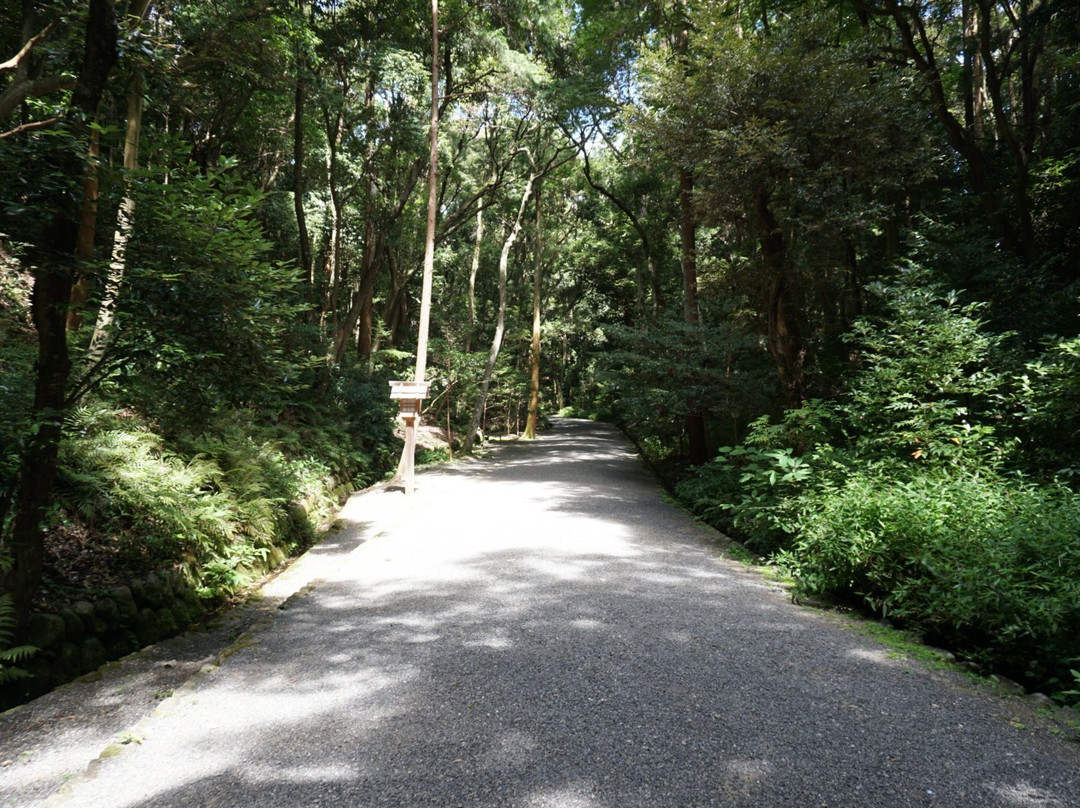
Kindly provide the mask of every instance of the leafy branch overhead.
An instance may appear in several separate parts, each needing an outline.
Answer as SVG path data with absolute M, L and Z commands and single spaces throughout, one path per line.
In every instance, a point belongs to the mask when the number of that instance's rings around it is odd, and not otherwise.
M 586 0 L 427 1 L 311 0 L 47 0 L 0 4 L 0 583 L 16 649 L 30 615 L 152 572 L 178 576 L 213 604 L 309 540 L 346 490 L 391 475 L 402 450 L 386 382 L 421 373 L 432 386 L 423 414 L 429 456 L 457 457 L 495 435 L 540 435 L 547 416 L 564 413 L 615 420 L 687 503 L 751 550 L 786 566 L 800 590 L 902 621 L 981 663 L 1075 701 L 1077 530 L 1080 368 L 1080 92 L 1076 80 L 1080 6 L 1056 0 L 858 0 L 845 4 Z M 41 654 L 2 660 L 37 672 L 51 656 Z

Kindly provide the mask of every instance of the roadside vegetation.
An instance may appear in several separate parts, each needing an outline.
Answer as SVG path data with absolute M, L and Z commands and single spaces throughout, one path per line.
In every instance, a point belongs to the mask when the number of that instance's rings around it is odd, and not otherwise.
M 316 528 L 346 492 L 392 474 L 401 451 L 387 381 L 409 378 L 422 352 L 430 388 L 423 419 L 449 439 L 420 457 L 435 460 L 473 450 L 487 436 L 533 433 L 545 414 L 565 412 L 621 424 L 690 508 L 791 577 L 800 594 L 864 609 L 1068 704 L 1080 701 L 1080 129 L 1080 8 L 1062 0 L 770 2 L 496 0 L 392 3 L 232 0 L 48 0 L 0 8 L 0 681 L 29 664 L 60 666 L 66 651 L 32 649 L 25 639 L 35 614 L 62 645 L 64 610 L 159 571 L 182 578 L 204 604 L 215 604 L 314 539 Z M 429 339 L 421 334 L 426 289 L 432 290 Z

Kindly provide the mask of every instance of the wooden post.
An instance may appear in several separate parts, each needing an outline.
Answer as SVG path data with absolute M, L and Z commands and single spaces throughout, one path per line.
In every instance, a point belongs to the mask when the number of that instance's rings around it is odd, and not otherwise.
M 405 425 L 405 445 L 401 467 L 401 478 L 406 496 L 412 494 L 414 489 L 414 480 L 416 429 L 419 424 L 423 399 L 427 396 L 430 383 L 424 382 L 390 381 L 391 399 L 397 400 L 399 405 L 399 416 Z
M 403 477 L 404 492 L 407 496 L 412 494 L 414 489 L 414 472 L 416 437 L 416 423 L 419 417 L 414 414 L 405 414 L 402 416 L 405 426 L 405 447 Z

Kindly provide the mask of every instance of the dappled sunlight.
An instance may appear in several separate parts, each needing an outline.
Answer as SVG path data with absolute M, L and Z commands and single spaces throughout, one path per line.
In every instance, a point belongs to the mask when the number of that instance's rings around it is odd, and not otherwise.
M 895 655 L 895 653 L 883 648 L 853 648 L 847 653 L 850 656 L 857 659 L 874 663 L 878 665 L 893 667 L 906 667 L 906 660 L 901 656 Z
M 1057 808 L 1065 804 L 1053 794 L 1043 789 L 1037 788 L 1026 782 L 1020 782 L 1012 785 L 994 785 L 990 789 L 1008 805 L 1013 805 L 1019 808 Z
M 966 743 L 971 730 L 955 699 L 929 702 L 908 688 L 910 667 L 863 638 L 788 604 L 786 593 L 720 559 L 688 516 L 660 503 L 654 484 L 637 468 L 569 470 L 560 457 L 550 456 L 538 480 L 519 465 L 480 464 L 422 473 L 413 497 L 383 492 L 372 499 L 380 519 L 347 523 L 323 553 L 304 560 L 318 573 L 297 571 L 291 596 L 269 627 L 253 634 L 194 690 L 167 703 L 140 743 L 101 765 L 101 771 L 138 772 L 139 795 L 119 800 L 105 787 L 84 784 L 79 808 L 160 808 L 196 804 L 205 792 L 230 805 L 467 805 L 479 808 L 634 808 L 702 804 L 740 806 L 816 804 L 798 785 L 823 775 L 858 805 L 901 805 L 885 772 L 900 768 L 926 788 L 948 795 L 952 778 L 912 726 L 932 727 L 936 744 Z M 996 787 L 1000 805 L 1034 806 L 1044 792 Z M 547 455 L 542 442 L 512 446 L 521 458 Z M 1003 780 L 998 761 L 988 757 L 981 783 Z
M 604 804 L 596 799 L 595 788 L 587 784 L 581 784 L 553 789 L 546 789 L 536 794 L 530 796 L 524 804 L 524 808 L 601 808 Z
M 123 800 L 105 790 L 95 801 L 93 788 L 86 796 L 86 804 L 107 805 L 117 808 L 158 803 L 154 795 L 181 790 L 198 781 L 219 778 L 249 782 L 259 787 L 274 782 L 311 783 L 355 781 L 364 771 L 363 765 L 343 754 L 340 760 L 324 759 L 309 765 L 248 765 L 246 755 L 252 742 L 270 748 L 269 738 L 287 739 L 304 726 L 329 725 L 346 717 L 364 716 L 361 725 L 370 727 L 392 718 L 396 711 L 371 699 L 384 690 L 406 687 L 415 674 L 414 669 L 354 666 L 348 674 L 317 676 L 314 680 L 299 671 L 278 670 L 269 677 L 261 666 L 244 665 L 231 678 L 237 685 L 212 686 L 214 677 L 187 698 L 165 702 L 158 711 L 157 721 L 145 737 L 136 737 L 122 756 L 137 755 L 143 772 L 142 785 L 134 794 Z M 174 765 L 177 760 L 185 761 L 184 768 Z M 106 760 L 99 765 L 108 766 L 114 761 Z
M 510 767 L 522 767 L 530 764 L 538 750 L 539 744 L 535 738 L 529 734 L 518 730 L 509 730 L 499 734 L 491 739 L 489 748 L 479 756 L 477 762 L 481 767 L 499 769 Z
M 763 784 L 772 773 L 774 768 L 767 760 L 737 757 L 720 764 L 722 782 L 719 790 L 730 798 L 736 798 L 740 796 L 752 796 Z

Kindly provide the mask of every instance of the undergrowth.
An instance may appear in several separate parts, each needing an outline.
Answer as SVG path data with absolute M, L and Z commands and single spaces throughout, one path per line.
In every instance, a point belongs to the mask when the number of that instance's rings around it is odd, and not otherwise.
M 249 582 L 276 547 L 290 554 L 313 543 L 316 525 L 326 520 L 339 503 L 335 492 L 350 481 L 363 485 L 384 470 L 392 449 L 372 441 L 366 446 L 339 426 L 323 427 L 299 421 L 257 426 L 245 421 L 242 413 L 230 413 L 205 426 L 201 433 L 164 438 L 136 413 L 96 403 L 71 411 L 62 448 L 57 510 L 49 541 L 59 543 L 79 535 L 82 555 L 93 557 L 86 544 L 98 546 L 97 571 L 113 581 L 163 566 L 184 566 L 198 585 L 201 596 L 214 602 L 230 595 Z M 48 579 L 55 590 L 95 581 L 95 570 L 85 571 L 80 582 L 56 568 Z M 50 554 L 63 566 L 64 546 Z
M 695 512 L 760 555 L 772 557 L 793 582 L 796 595 L 857 606 L 962 654 L 985 670 L 1003 673 L 1068 704 L 1080 704 L 1080 496 L 1073 487 L 1076 450 L 1076 340 L 1061 340 L 1038 362 L 1024 361 L 1009 351 L 1009 335 L 988 333 L 978 305 L 962 303 L 960 294 L 935 288 L 920 269 L 904 271 L 892 286 L 874 288 L 876 314 L 858 320 L 848 336 L 854 361 L 843 394 L 828 401 L 809 401 L 775 421 L 767 417 L 753 421 L 741 444 L 727 447 L 678 486 L 677 493 Z

